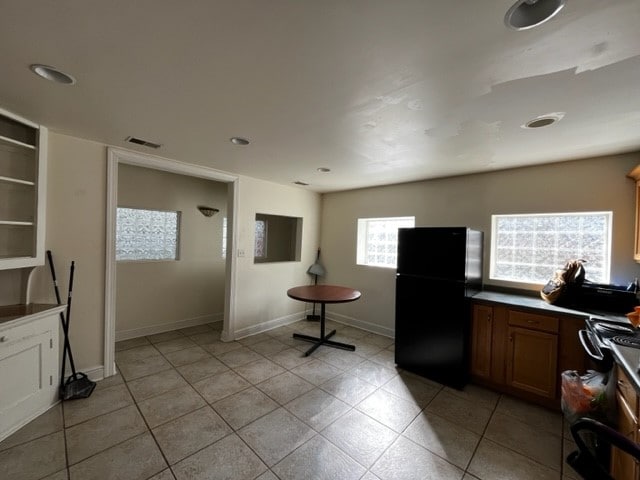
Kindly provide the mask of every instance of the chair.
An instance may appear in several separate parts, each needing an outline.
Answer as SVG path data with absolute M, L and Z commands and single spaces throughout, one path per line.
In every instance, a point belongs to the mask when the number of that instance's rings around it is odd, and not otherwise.
M 609 454 L 610 446 L 615 446 L 636 458 L 640 461 L 640 445 L 630 440 L 612 428 L 596 420 L 589 418 L 582 418 L 569 427 L 578 449 L 568 455 L 566 461 L 584 480 L 615 480 L 609 474 Z M 592 444 L 589 446 L 586 439 Z

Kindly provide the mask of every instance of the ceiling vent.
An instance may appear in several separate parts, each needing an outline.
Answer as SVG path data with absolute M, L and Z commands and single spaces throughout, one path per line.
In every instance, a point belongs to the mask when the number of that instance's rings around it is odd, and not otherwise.
M 302 181 L 294 181 L 293 183 L 297 185 L 303 186 L 307 186 L 310 184 Z
M 151 142 L 134 137 L 130 136 L 129 136 L 124 140 L 127 141 L 127 142 L 151 148 L 156 149 L 160 148 L 162 145 L 160 144 Z

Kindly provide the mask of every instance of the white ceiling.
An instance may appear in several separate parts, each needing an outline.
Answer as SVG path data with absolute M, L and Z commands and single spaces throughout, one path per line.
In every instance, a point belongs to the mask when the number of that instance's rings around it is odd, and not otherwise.
M 504 27 L 503 18 L 512 0 L 78 0 L 0 0 L 0 106 L 62 133 L 289 185 L 296 179 L 310 183 L 309 189 L 324 192 L 476 172 L 640 150 L 640 0 L 567 0 L 565 8 L 552 20 L 532 30 L 516 31 Z M 77 78 L 74 86 L 52 84 L 32 74 L 28 66 L 36 62 L 54 66 Z M 529 120 L 553 112 L 565 112 L 563 121 L 534 131 L 519 127 Z M 159 151 L 124 143 L 128 135 L 163 144 Z M 251 139 L 249 147 L 234 146 L 228 141 L 233 135 Z M 331 173 L 317 173 L 317 167 L 330 167 Z

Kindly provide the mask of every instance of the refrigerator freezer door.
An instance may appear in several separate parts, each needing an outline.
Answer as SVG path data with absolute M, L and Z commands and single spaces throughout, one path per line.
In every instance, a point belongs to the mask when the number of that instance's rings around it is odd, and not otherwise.
M 435 278 L 465 281 L 466 277 L 467 261 L 467 228 L 434 228 L 427 227 L 423 228 L 401 228 L 398 232 L 398 255 L 397 274 L 425 276 Z
M 396 280 L 396 330 L 395 361 L 399 367 L 456 388 L 462 388 L 468 381 L 468 342 L 470 328 L 469 301 L 465 295 L 466 285 L 462 282 L 436 281 L 420 277 L 397 275 Z

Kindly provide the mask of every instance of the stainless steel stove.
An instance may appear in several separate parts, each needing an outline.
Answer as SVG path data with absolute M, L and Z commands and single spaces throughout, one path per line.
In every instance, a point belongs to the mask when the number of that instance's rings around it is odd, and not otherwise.
M 634 328 L 629 324 L 625 324 L 596 317 L 591 317 L 585 321 L 585 329 L 579 331 L 579 338 L 583 347 L 589 356 L 601 370 L 609 370 L 613 365 L 613 358 L 611 352 L 611 344 L 613 343 L 636 348 L 640 348 L 640 331 Z

